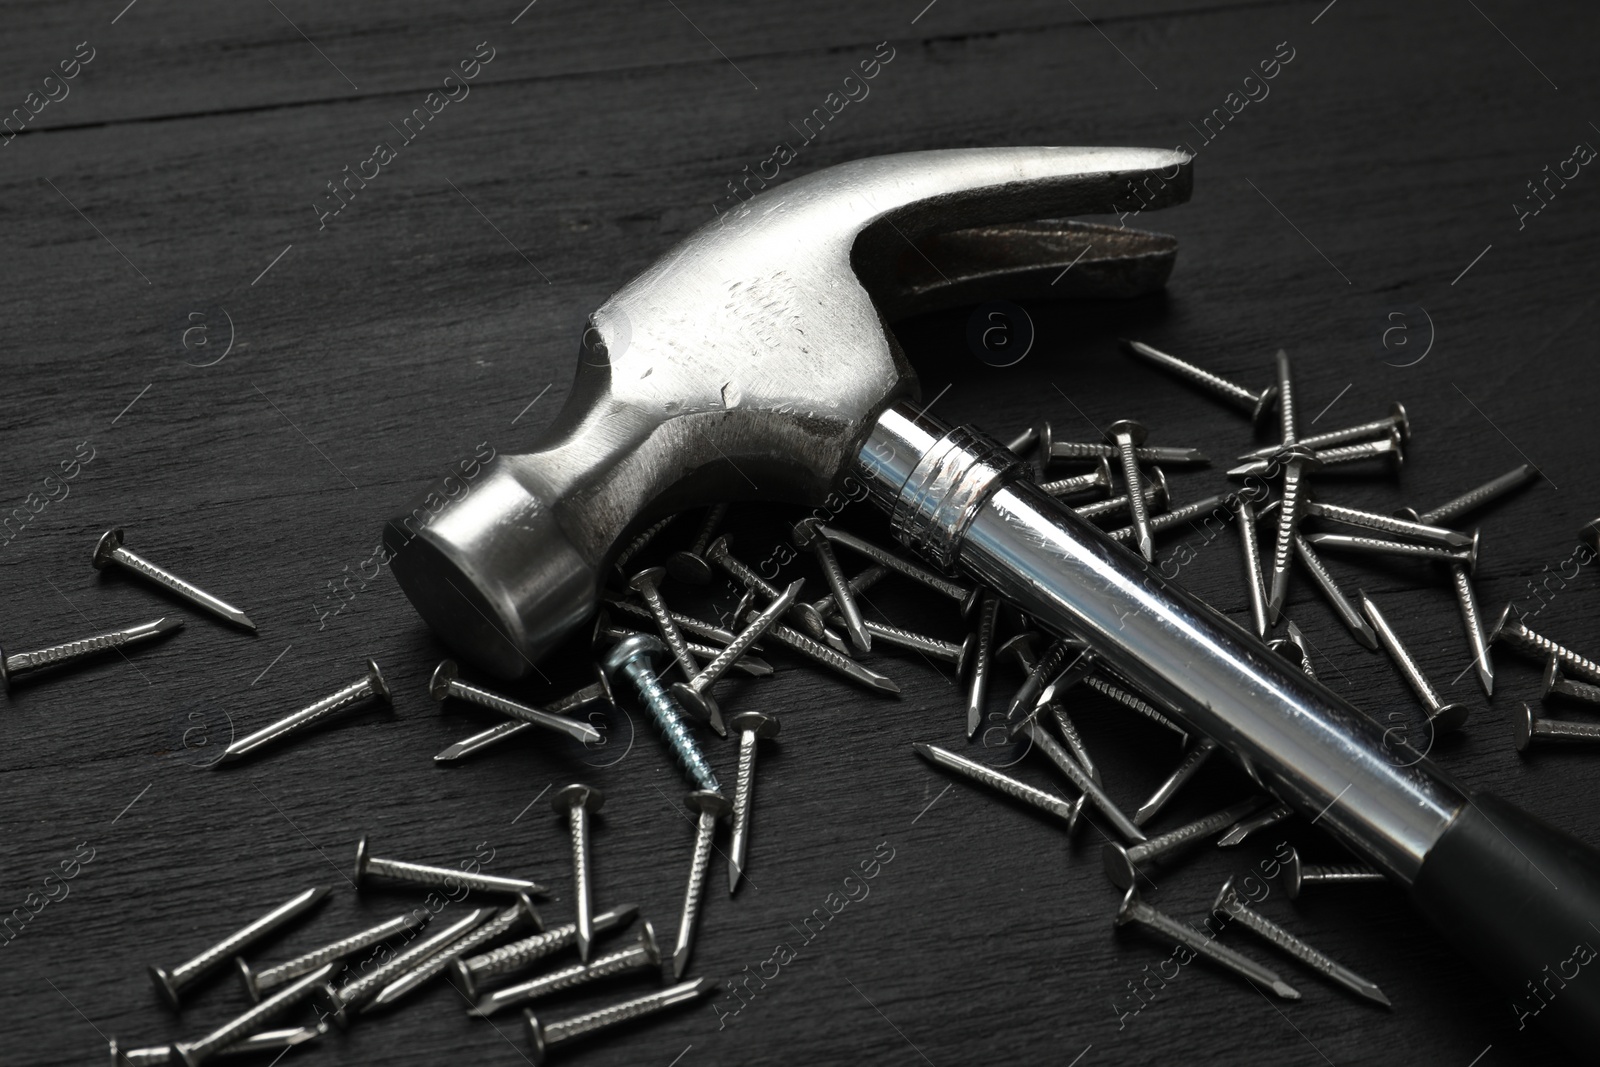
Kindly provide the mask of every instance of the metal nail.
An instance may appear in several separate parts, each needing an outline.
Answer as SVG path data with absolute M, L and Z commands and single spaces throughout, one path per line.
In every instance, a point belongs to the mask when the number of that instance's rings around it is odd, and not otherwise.
M 474 956 L 468 956 L 463 953 L 450 953 L 451 959 L 445 970 L 447 980 L 469 1000 L 478 1000 L 479 984 L 489 979 L 515 972 L 576 943 L 576 922 L 563 924 Z M 627 904 L 592 916 L 592 929 L 597 935 L 625 926 L 637 915 L 637 905 Z
M 1148 518 L 1165 510 L 1169 500 L 1169 492 L 1166 477 L 1159 467 L 1152 467 L 1150 480 L 1142 485 L 1141 490 Z M 1074 508 L 1080 517 L 1094 521 L 1129 511 L 1132 503 L 1130 493 L 1124 492 L 1108 498 Z
M 677 512 L 652 524 L 639 533 L 618 555 L 614 563 L 615 572 L 626 579 L 629 562 L 641 551 L 654 540 L 659 533 L 679 517 Z
M 1252 798 L 1232 805 L 1176 829 L 1130 846 L 1109 842 L 1102 847 L 1103 866 L 1111 881 L 1120 888 L 1134 887 L 1141 866 L 1162 861 L 1183 849 L 1197 844 L 1210 834 L 1229 827 L 1240 819 L 1257 811 L 1263 803 L 1261 798 Z
M 997 791 L 1054 816 L 1065 822 L 1068 834 L 1072 834 L 1083 802 L 1071 802 L 1053 793 L 1042 790 L 937 746 L 914 741 L 912 747 L 926 759 Z
M 1245 568 L 1245 579 L 1252 620 L 1252 628 L 1258 637 L 1265 639 L 1270 628 L 1270 623 L 1267 612 L 1262 563 L 1256 531 L 1257 516 L 1250 501 L 1241 496 L 1238 506 L 1238 525 Z
M 706 667 L 690 677 L 688 683 L 675 683 L 669 688 L 672 695 L 687 712 L 701 721 L 708 723 L 719 736 L 726 736 L 726 728 L 720 708 L 709 690 L 747 650 L 776 624 L 779 617 L 787 613 L 795 602 L 804 583 L 803 579 L 791 583 L 781 595 L 753 618 L 742 632 Z
M 1342 524 L 1380 531 L 1422 543 L 1451 548 L 1468 547 L 1472 542 L 1472 535 L 1458 531 L 1311 499 L 1307 499 L 1304 504 L 1306 514 Z
M 1463 565 L 1471 574 L 1475 569 L 1479 546 L 1478 532 L 1474 531 L 1469 547 L 1458 549 L 1450 549 L 1358 536 L 1327 533 L 1313 533 L 1305 535 L 1307 542 L 1320 548 L 1330 548 L 1368 555 L 1389 556 Z
M 326 897 L 329 891 L 327 887 L 315 887 L 304 891 L 181 964 L 170 969 L 154 966 L 147 969 L 157 991 L 170 1007 L 178 1010 L 184 991 L 200 978 L 315 906 Z
M 1523 714 L 1514 718 L 1516 748 L 1520 752 L 1525 751 L 1535 738 L 1557 741 L 1585 743 L 1600 742 L 1600 723 L 1564 721 L 1545 718 L 1537 714 L 1529 704 L 1523 703 Z
M 459 699 L 496 711 L 525 725 L 543 727 L 563 734 L 581 742 L 598 742 L 601 738 L 600 732 L 587 723 L 528 706 L 459 680 L 459 668 L 455 661 L 446 659 L 438 665 L 430 680 L 429 693 L 436 700 Z M 609 687 L 602 699 L 609 701 Z M 442 753 L 434 759 L 450 758 Z
M 1241 844 L 1255 832 L 1279 824 L 1294 815 L 1293 809 L 1286 804 L 1279 804 L 1266 810 L 1237 822 L 1223 835 L 1217 841 L 1218 847 L 1233 847 Z
M 669 616 L 677 627 L 683 632 L 719 646 L 724 646 L 732 641 L 735 636 L 732 632 L 680 613 L 669 611 Z M 645 606 L 631 601 L 603 595 L 602 601 L 608 608 L 643 622 L 654 622 L 653 618 Z
M 1153 930 L 1184 945 L 1197 954 L 1211 960 L 1257 984 L 1266 986 L 1282 999 L 1299 1000 L 1301 995 L 1273 971 L 1256 961 L 1217 942 L 1210 936 L 1202 933 L 1143 902 L 1136 887 L 1129 886 L 1114 923 L 1121 926 L 1133 923 Z
M 530 710 L 560 719 L 564 722 L 574 722 L 568 715 L 596 703 L 614 707 L 615 702 L 609 681 L 597 664 L 593 669 L 596 681 L 538 709 L 530 709 L 495 696 L 497 702 L 482 704 L 502 713 L 516 716 L 513 721 L 503 722 L 451 745 L 433 757 L 435 761 L 451 761 L 479 752 L 534 727 L 534 723 L 526 720 L 521 712 Z M 488 693 L 470 686 L 475 693 Z M 466 697 L 475 703 L 479 702 L 472 697 Z M 440 677 L 436 669 L 435 681 Z
M 1302 863 L 1297 850 L 1291 849 L 1290 858 L 1283 866 L 1283 876 L 1286 896 L 1291 900 L 1297 899 L 1304 884 L 1331 883 L 1355 884 L 1388 882 L 1386 876 L 1376 869 L 1356 864 L 1332 865 L 1310 865 Z
M 666 568 L 671 577 L 686 584 L 705 585 L 709 584 L 713 575 L 712 569 L 705 557 L 706 548 L 725 518 L 728 508 L 726 502 L 710 506 L 690 548 L 675 553 L 669 557 Z
M 368 659 L 366 677 L 341 689 L 230 744 L 214 766 L 234 761 L 283 738 L 302 731 L 314 724 L 351 708 L 370 698 L 375 698 L 387 706 L 391 700 L 390 692 L 375 661 Z
M 1278 386 L 1271 386 L 1257 393 L 1200 367 L 1141 342 L 1123 339 L 1119 343 L 1125 352 L 1138 356 L 1177 375 L 1180 379 L 1228 402 L 1251 417 L 1253 422 L 1259 422 L 1265 413 L 1270 411 L 1278 396 Z
M 854 647 L 859 651 L 866 652 L 871 650 L 871 636 L 865 629 L 862 616 L 831 543 L 817 531 L 821 520 L 811 517 L 798 522 L 792 529 L 792 539 L 797 547 L 803 549 L 810 548 L 817 559 Z
M 687 647 L 686 641 L 673 620 L 659 591 L 659 584 L 666 574 L 665 568 L 655 567 L 641 570 L 628 579 L 628 588 L 642 599 L 650 613 L 660 635 L 685 678 L 692 678 L 698 672 L 698 664 Z
M 8 653 L 0 646 L 0 682 L 8 691 L 16 678 L 50 667 L 65 666 L 106 651 L 145 641 L 183 628 L 185 620 L 175 617 L 165 617 L 152 621 L 28 652 Z
M 1487 638 L 1490 645 L 1503 640 L 1515 649 L 1540 659 L 1556 658 L 1561 668 L 1590 682 L 1600 684 L 1600 664 L 1527 628 L 1520 620 L 1510 618 L 1514 603 L 1506 606 Z
M 329 964 L 292 982 L 284 988 L 196 1041 L 175 1043 L 172 1047 L 172 1054 L 187 1067 L 199 1067 L 221 1050 L 248 1036 L 263 1024 L 280 1015 L 311 996 L 333 971 L 335 965 Z
M 1297 426 L 1296 407 L 1293 392 L 1291 365 L 1286 350 L 1280 348 L 1274 356 L 1278 391 L 1278 410 L 1280 415 L 1281 445 L 1286 448 L 1297 445 Z
M 1565 678 L 1560 670 L 1558 660 L 1552 657 L 1547 663 L 1543 679 L 1544 686 L 1542 696 L 1547 700 L 1553 696 L 1562 696 L 1574 700 L 1592 704 L 1600 704 L 1600 686 Z
M 1312 453 L 1324 467 L 1333 466 L 1374 458 L 1389 459 L 1392 472 L 1398 472 L 1403 465 L 1404 457 L 1400 435 L 1396 432 L 1386 438 L 1316 451 Z M 1227 471 L 1228 476 L 1236 478 L 1271 474 L 1282 458 L 1276 455 L 1271 458 L 1248 461 Z
M 532 1060 L 536 1067 L 544 1063 L 550 1047 L 697 999 L 715 989 L 717 984 L 714 980 L 704 978 L 681 983 L 665 990 L 649 994 L 570 1018 L 547 1023 L 538 1018 L 531 1009 L 525 1011 L 525 1024 L 533 1054 Z
M 591 962 L 574 964 L 521 983 L 488 993 L 467 1011 L 470 1017 L 487 1017 L 505 1008 L 537 999 L 603 978 L 633 970 L 658 970 L 661 966 L 662 960 L 654 929 L 650 922 L 644 921 L 635 944 L 599 956 Z
M 732 830 L 728 858 L 729 864 L 728 887 L 730 895 L 735 891 L 745 866 L 749 838 L 750 814 L 753 797 L 757 741 L 776 737 L 781 729 L 778 718 L 755 712 L 743 712 L 733 717 L 729 724 L 739 735 L 738 766 L 735 791 L 732 808 Z
M 1488 642 L 1471 579 L 1465 567 L 1455 563 L 1447 565 L 1464 627 L 1473 656 L 1477 674 L 1486 696 L 1492 696 L 1494 680 L 1493 665 L 1489 655 Z
M 967 693 L 967 736 L 973 738 L 982 722 L 985 712 L 988 684 L 994 647 L 995 629 L 1001 599 L 992 593 L 984 592 L 979 603 L 975 632 L 976 646 L 972 669 L 969 678 Z
M 1304 535 L 1296 533 L 1294 537 L 1294 549 L 1299 560 L 1312 577 L 1330 606 L 1360 643 L 1368 649 L 1375 650 L 1379 647 L 1377 636 L 1359 611 L 1352 605 L 1339 587 L 1325 563 L 1310 545 Z
M 97 571 L 111 564 L 120 565 L 168 589 L 190 603 L 227 621 L 253 632 L 258 628 L 243 611 L 208 593 L 124 547 L 124 531 L 119 528 L 107 531 L 98 542 L 92 557 L 92 564 Z
M 1371 438 L 1387 438 L 1398 430 L 1403 440 L 1410 440 L 1410 426 L 1407 414 L 1402 404 L 1396 402 L 1391 405 L 1389 416 L 1369 422 L 1299 438 L 1294 447 L 1312 450 L 1318 450 Z M 1283 450 L 1283 444 L 1272 444 L 1243 453 L 1238 458 L 1245 461 L 1271 458 Z
M 1098 457 L 1095 469 L 1091 472 L 1066 478 L 1039 482 L 1037 488 L 1049 495 L 1059 498 L 1097 489 L 1110 490 L 1114 483 L 1111 462 L 1105 457 Z
M 620 626 L 611 621 L 606 610 L 597 611 L 596 622 L 592 636 L 592 647 L 602 649 L 631 635 L 636 630 Z M 730 670 L 743 675 L 765 677 L 775 673 L 770 664 L 759 657 L 747 653 L 731 666 Z M 725 645 L 713 645 L 686 639 L 686 645 L 698 661 L 711 662 L 720 655 Z
M 1056 698 L 1057 684 L 1053 683 L 1042 692 L 1038 705 L 1039 711 L 1048 711 L 1055 722 L 1073 758 L 1097 785 L 1103 784 L 1099 772 L 1066 708 Z
M 683 720 L 683 712 L 651 668 L 651 659 L 667 650 L 659 640 L 647 635 L 635 634 L 619 643 L 606 654 L 601 666 L 608 674 L 623 673 L 634 686 L 679 761 L 700 788 L 718 791 L 719 784 L 712 769 Z
M 1092 689 L 1174 732 L 1186 744 L 1190 735 L 1187 730 L 1170 719 L 1141 697 L 1109 680 L 1096 675 L 1091 675 L 1083 679 L 1083 683 Z
M 1436 730 L 1448 732 L 1458 729 L 1464 724 L 1470 711 L 1464 704 L 1448 704 L 1444 702 L 1407 649 L 1403 645 L 1374 602 L 1363 591 L 1357 591 L 1363 612 L 1371 623 L 1380 641 L 1428 710 L 1428 719 Z
M 1031 426 L 1011 439 L 1007 444 L 1007 449 L 1020 457 L 1034 448 L 1038 439 L 1036 427 Z
M 320 1015 L 345 1029 L 352 1021 L 361 1006 L 394 978 L 405 973 L 434 955 L 442 952 L 479 925 L 489 920 L 496 912 L 495 908 L 481 907 L 469 911 L 451 925 L 415 942 L 366 973 L 352 978 L 340 986 L 324 983 L 312 993 L 312 1001 Z
M 581 960 L 588 963 L 593 937 L 592 912 L 592 886 L 589 833 L 591 815 L 603 807 L 605 799 L 603 792 L 595 787 L 576 783 L 562 788 L 552 799 L 552 810 L 566 817 L 570 836 L 574 884 L 574 905 L 576 916 L 576 946 Z
M 1020 724 L 1020 731 L 1031 739 L 1035 745 L 1083 794 L 1078 801 L 1067 803 L 1046 793 L 1053 805 L 1065 805 L 1069 836 L 1072 833 L 1086 803 L 1091 803 L 1110 821 L 1114 829 L 1128 840 L 1136 843 L 1146 840 L 1146 835 L 1116 805 L 1082 764 L 1049 735 L 1036 715 L 1031 715 Z M 1052 807 L 1052 813 L 1063 814 Z
M 1197 448 L 1169 446 L 1140 446 L 1135 449 L 1135 456 L 1140 464 L 1191 465 L 1204 465 L 1209 463 L 1209 457 Z M 1052 442 L 1050 449 L 1051 460 L 1072 462 L 1093 461 L 1103 458 L 1117 460 L 1120 456 L 1120 447 L 1114 444 L 1067 442 Z
M 1286 623 L 1286 636 L 1268 641 L 1268 647 L 1300 668 L 1306 676 L 1315 679 L 1316 673 L 1312 661 L 1308 643 L 1293 621 Z
M 853 595 L 859 595 L 879 582 L 890 573 L 889 568 L 874 564 L 849 580 L 848 587 Z M 826 621 L 836 610 L 835 597 L 831 593 L 812 603 L 811 607 Z
M 1014 731 L 1019 723 L 1033 711 L 1039 702 L 1040 694 L 1049 682 L 1064 671 L 1067 656 L 1075 656 L 1074 666 L 1086 667 L 1092 664 L 1092 654 L 1081 642 L 1059 639 L 1052 643 L 1037 660 L 1031 660 L 1031 645 L 1026 643 L 1008 644 L 1014 657 L 1023 665 L 1028 674 L 1008 705 L 1006 721 L 1008 731 Z
M 951 642 L 872 620 L 865 620 L 865 625 L 869 633 L 883 645 L 920 652 L 924 655 L 953 663 L 958 676 L 964 672 L 974 646 L 973 636 L 969 634 L 962 642 Z
M 975 604 L 977 590 L 944 578 L 919 565 L 845 531 L 823 524 L 817 530 L 831 542 L 850 549 L 874 562 L 953 599 L 962 605 L 961 612 L 964 617 Z
M 696 828 L 690 869 L 672 961 L 673 980 L 681 979 L 691 952 L 699 909 L 718 822 L 727 817 L 732 809 L 730 803 L 720 792 L 694 791 L 687 796 L 686 804 L 696 815 Z
M 452 891 L 459 888 L 515 897 L 525 893 L 540 895 L 548 893 L 545 887 L 531 880 L 471 872 L 465 870 L 378 857 L 370 855 L 367 836 L 363 835 L 357 842 L 353 881 L 358 891 L 369 888 L 371 879 L 385 879 L 411 885 L 448 888 Z
M 308 1026 L 261 1031 L 231 1044 L 220 1050 L 217 1055 L 227 1057 L 282 1051 L 320 1038 L 326 1032 L 322 1027 Z M 164 1067 L 171 1062 L 175 1054 L 172 1044 L 134 1048 L 121 1048 L 116 1038 L 112 1036 L 108 1043 L 112 1067 Z
M 1224 503 L 1226 494 L 1216 494 L 1150 518 L 1149 524 L 1150 533 L 1156 534 L 1190 521 L 1203 515 L 1221 510 L 1228 511 Z M 1106 532 L 1108 537 L 1123 543 L 1130 543 L 1134 542 L 1136 532 L 1133 526 Z
M 457 960 L 526 925 L 530 925 L 541 933 L 544 929 L 543 920 L 530 898 L 522 894 L 517 902 L 451 943 L 447 951 L 436 953 L 384 986 L 380 991 L 359 1007 L 362 1013 L 390 1006 L 444 972 Z
M 779 622 L 768 631 L 768 635 L 777 642 L 847 677 L 876 691 L 892 695 L 899 695 L 899 686 L 891 679 L 860 664 L 831 648 Z M 751 619 L 757 613 L 750 611 L 744 616 Z
M 1391 1003 L 1376 984 L 1354 973 L 1265 916 L 1253 910 L 1240 896 L 1234 885 L 1234 878 L 1230 877 L 1221 888 L 1213 904 L 1213 912 L 1221 912 L 1288 955 L 1360 996 L 1387 1007 L 1392 1007 Z
M 1108 440 L 1117 446 L 1121 467 L 1122 480 L 1126 490 L 1128 511 L 1135 534 L 1134 543 L 1146 562 L 1154 562 L 1154 540 L 1149 524 L 1149 511 L 1143 488 L 1136 448 L 1146 440 L 1148 431 L 1142 424 L 1131 420 L 1119 420 L 1109 426 L 1105 432 Z
M 1530 464 L 1523 464 L 1437 507 L 1419 515 L 1409 509 L 1402 509 L 1403 516 L 1420 522 L 1438 525 L 1451 522 L 1533 480 L 1538 476 L 1538 471 Z
M 1289 564 L 1304 496 L 1301 490 L 1303 474 L 1316 470 L 1320 465 L 1314 454 L 1298 449 L 1293 449 L 1282 456 L 1283 472 L 1282 494 L 1278 510 L 1278 527 L 1272 563 L 1271 580 L 1267 607 L 1270 620 L 1275 621 L 1280 617 L 1287 600 Z
M 243 956 L 235 958 L 247 991 L 253 1002 L 259 1002 L 264 993 L 331 963 L 338 962 L 363 949 L 378 944 L 402 933 L 422 928 L 431 919 L 431 913 L 423 909 L 417 909 L 325 945 L 288 961 L 255 971 Z
M 1135 824 L 1142 827 L 1160 812 L 1218 748 L 1216 742 L 1206 737 L 1199 737 L 1188 749 L 1173 772 L 1135 813 L 1133 817 Z
M 729 536 L 723 535 L 715 540 L 707 550 L 708 557 L 737 581 L 770 601 L 779 599 L 782 595 L 781 591 L 761 577 L 757 572 L 731 553 Z M 849 646 L 844 639 L 824 625 L 820 616 L 812 610 L 807 602 L 795 602 L 789 606 L 788 616 L 803 632 L 842 653 L 846 653 Z

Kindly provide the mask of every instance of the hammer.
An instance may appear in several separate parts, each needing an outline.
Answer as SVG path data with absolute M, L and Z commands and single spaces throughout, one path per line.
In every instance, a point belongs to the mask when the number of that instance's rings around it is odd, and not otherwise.
M 398 582 L 424 618 L 459 656 L 503 677 L 517 677 L 594 611 L 606 563 L 625 534 L 677 510 L 738 498 L 820 504 L 852 475 L 886 514 L 899 541 L 947 572 L 959 572 L 993 589 L 1057 636 L 1084 641 L 1186 726 L 1218 742 L 1260 786 L 1299 810 L 1401 886 L 1436 927 L 1520 1003 L 1537 984 L 1561 983 L 1522 1012 L 1576 1043 L 1600 1033 L 1600 977 L 1583 968 L 1600 944 L 1600 853 L 1490 794 L 1473 792 L 1418 751 L 1044 492 L 1003 444 L 970 427 L 948 427 L 915 404 L 915 375 L 885 323 L 909 314 L 995 298 L 1128 297 L 1160 289 L 1172 267 L 1176 242 L 1158 233 L 1058 221 L 1070 215 L 1151 210 L 1188 200 L 1192 179 L 1189 155 L 1156 149 L 1022 147 L 931 151 L 855 160 L 772 187 L 687 237 L 590 315 L 567 403 L 536 451 L 494 458 L 465 495 L 437 489 L 383 532 Z

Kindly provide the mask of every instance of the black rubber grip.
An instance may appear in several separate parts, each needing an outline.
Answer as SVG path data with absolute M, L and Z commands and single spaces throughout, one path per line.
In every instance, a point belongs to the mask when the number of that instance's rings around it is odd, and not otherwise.
M 1453 945 L 1476 964 L 1506 993 L 1513 1030 L 1541 1031 L 1591 1055 L 1600 1030 L 1600 852 L 1493 795 L 1475 794 L 1427 855 L 1411 891 L 1416 904 Z

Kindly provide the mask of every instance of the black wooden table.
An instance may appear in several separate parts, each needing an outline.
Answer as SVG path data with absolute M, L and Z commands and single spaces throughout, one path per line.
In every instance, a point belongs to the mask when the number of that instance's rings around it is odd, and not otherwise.
M 1008 434 L 1043 416 L 1067 439 L 1126 416 L 1219 462 L 1170 475 L 1180 501 L 1223 489 L 1225 460 L 1254 443 L 1245 420 L 1116 352 L 1131 333 L 1260 387 L 1279 345 L 1294 355 L 1303 420 L 1320 429 L 1372 418 L 1403 400 L 1416 429 L 1400 476 L 1327 475 L 1325 495 L 1367 507 L 1430 506 L 1524 460 L 1544 477 L 1485 517 L 1478 594 L 1491 615 L 1513 598 L 1556 638 L 1600 648 L 1596 570 L 1575 562 L 1575 530 L 1600 511 L 1594 471 L 1596 189 L 1592 10 L 1577 3 L 1072 3 L 732 4 L 395 3 L 329 10 L 294 0 L 226 5 L 113 1 L 8 7 L 0 68 L 0 251 L 4 275 L 2 639 L 15 651 L 175 612 L 189 625 L 164 643 L 13 690 L 0 717 L 0 1062 L 62 1065 L 98 1058 L 111 1034 L 132 1045 L 200 1034 L 247 1003 L 232 974 L 201 987 L 179 1018 L 158 1005 L 143 969 L 175 963 L 307 885 L 335 887 L 327 907 L 257 955 L 279 959 L 419 901 L 401 890 L 355 895 L 346 876 L 360 834 L 383 854 L 453 863 L 492 849 L 491 870 L 550 882 L 549 918 L 569 916 L 566 841 L 546 791 L 580 776 L 610 793 L 593 846 L 601 903 L 636 902 L 670 942 L 691 844 L 681 776 L 637 707 L 602 718 L 607 743 L 587 750 L 529 736 L 455 767 L 429 757 L 488 720 L 425 693 L 442 649 L 374 556 L 381 526 L 431 480 L 479 453 L 524 450 L 563 405 L 584 314 L 671 244 L 730 204 L 729 186 L 792 141 L 786 178 L 860 156 L 925 148 L 1022 144 L 1179 145 L 1196 153 L 1193 203 L 1130 221 L 1179 236 L 1179 264 L 1164 296 L 1119 304 L 1031 304 L 1033 351 L 1003 370 L 973 356 L 966 309 L 903 324 L 899 334 L 941 416 Z M 701 1005 L 562 1053 L 575 1063 L 1381 1063 L 1565 1063 L 1538 1026 L 1464 968 L 1395 890 L 1380 886 L 1270 896 L 1261 908 L 1388 991 L 1393 1013 L 1367 1007 L 1231 930 L 1224 939 L 1279 968 L 1305 995 L 1286 1005 L 1202 963 L 1150 982 L 1169 946 L 1111 924 L 1118 897 L 1102 875 L 1097 833 L 1075 837 L 930 768 L 911 753 L 913 739 L 963 746 L 959 685 L 947 670 L 913 656 L 872 655 L 904 692 L 884 700 L 773 651 L 776 678 L 730 684 L 724 703 L 780 713 L 784 734 L 762 756 L 748 883 L 730 900 L 716 859 L 692 970 L 723 985 Z M 1513 752 L 1511 713 L 1539 693 L 1539 667 L 1501 651 L 1494 699 L 1476 690 L 1453 599 L 1433 572 L 1335 560 L 1339 579 L 1376 597 L 1438 685 L 1473 708 L 1464 733 L 1433 746 L 1441 765 L 1585 838 L 1596 836 L 1594 757 L 1580 750 Z M 390 1014 L 286 1056 L 283 1062 L 523 1063 L 518 1017 L 467 1020 L 459 993 L 441 983 Z M 1323 678 L 1363 708 L 1419 714 L 1389 661 L 1357 647 L 1305 581 L 1289 601 Z M 382 663 L 396 698 L 245 765 L 209 770 L 219 744 L 357 678 L 367 656 Z M 1073 708 L 1116 798 L 1134 807 L 1178 758 L 1171 736 L 1086 695 Z M 1233 853 L 1210 849 L 1163 875 L 1153 903 L 1199 919 L 1227 874 L 1249 874 L 1286 840 L 1315 862 L 1345 858 L 1316 828 L 1294 820 Z M 242 635 L 88 561 L 97 536 L 119 524 L 132 547 L 246 607 L 260 635 Z M 1182 582 L 1243 619 L 1238 543 L 1189 530 L 1162 543 Z M 886 583 L 873 605 L 903 623 L 958 639 L 963 627 L 946 603 Z M 1162 816 L 1167 827 L 1243 794 L 1240 775 L 1218 762 Z M 731 520 L 743 553 L 760 558 L 781 543 L 792 509 L 745 506 Z M 587 652 L 569 649 L 516 694 L 534 700 L 581 684 Z M 552 1005 L 552 1017 L 654 986 L 638 977 Z M 873 517 L 848 509 L 844 524 L 881 536 Z M 876 57 L 870 82 L 844 80 Z

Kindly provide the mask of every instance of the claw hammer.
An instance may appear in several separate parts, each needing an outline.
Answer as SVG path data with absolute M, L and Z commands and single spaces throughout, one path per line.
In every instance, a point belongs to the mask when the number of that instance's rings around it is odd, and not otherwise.
M 1600 943 L 1600 853 L 1490 794 L 1474 792 L 1369 717 L 1036 487 L 1024 466 L 1000 443 L 972 427 L 948 427 L 915 404 L 916 376 L 885 323 L 907 314 L 1003 296 L 1132 296 L 1161 288 L 1173 264 L 1175 241 L 1138 230 L 1055 221 L 1072 215 L 1152 210 L 1189 199 L 1192 160 L 1183 152 L 1130 148 L 1016 147 L 919 152 L 855 160 L 768 189 L 685 238 L 590 315 L 567 404 L 534 451 L 496 456 L 465 495 L 440 486 L 383 531 L 397 581 L 423 617 L 458 655 L 501 677 L 517 677 L 594 611 L 606 563 L 628 532 L 676 510 L 742 497 L 818 505 L 852 475 L 890 519 L 896 538 L 934 564 L 986 584 L 1057 635 L 1085 641 L 1187 726 L 1217 741 L 1257 783 L 1325 828 L 1401 886 L 1436 927 L 1515 999 L 1541 986 L 1539 1022 L 1576 1043 L 1600 1034 L 1600 967 L 1565 970 Z M 1071 293 L 1049 284 L 1072 261 Z

